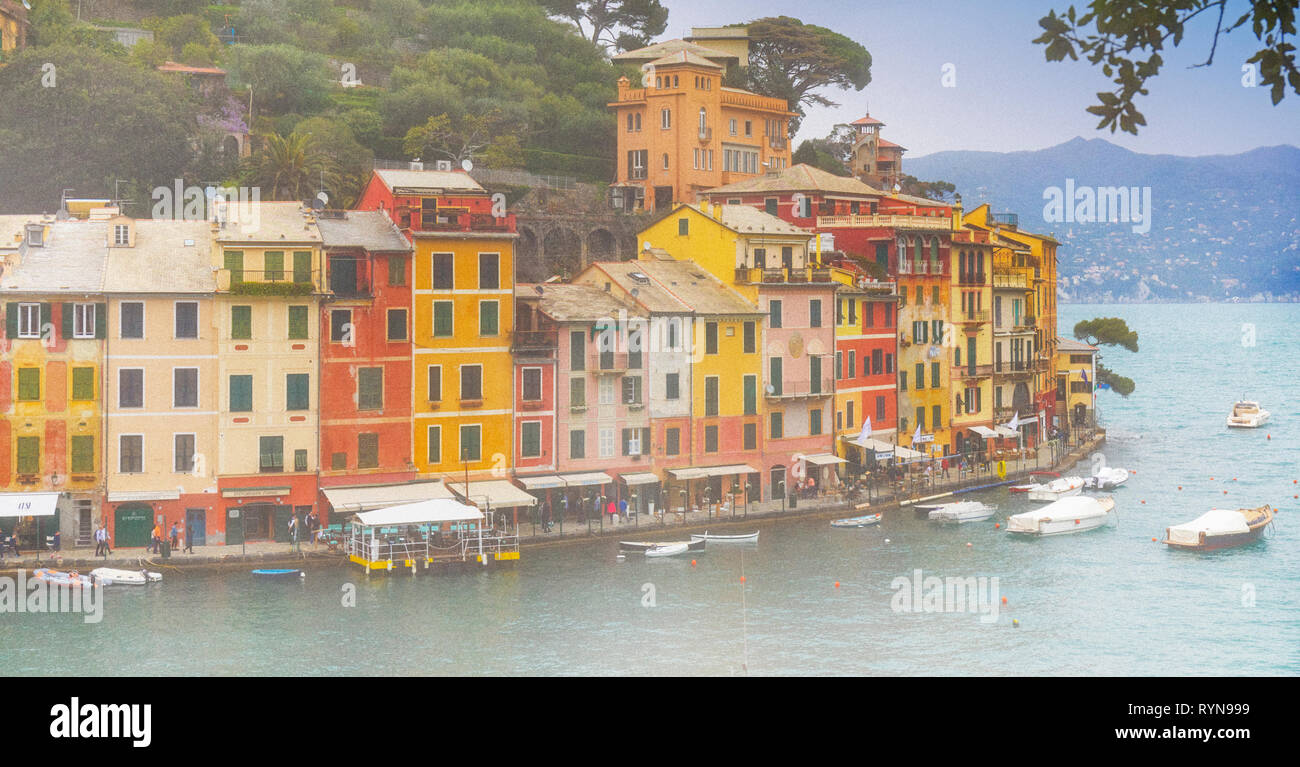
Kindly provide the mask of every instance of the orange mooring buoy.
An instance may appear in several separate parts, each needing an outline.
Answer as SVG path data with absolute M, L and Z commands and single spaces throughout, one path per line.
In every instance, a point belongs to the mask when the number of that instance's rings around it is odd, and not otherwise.
M 693 559 L 691 562 L 691 566 L 694 567 L 696 566 L 697 562 L 697 561 Z
M 1003 596 L 1001 600 L 1002 602 L 1002 604 L 1007 604 L 1007 597 Z
M 1152 542 L 1157 542 L 1157 538 L 1155 537 L 1153 537 L 1151 538 Z
M 838 589 L 839 587 L 840 589 L 840 583 L 841 582 L 837 581 L 834 584 L 834 588 Z
M 746 580 L 745 576 L 742 575 L 740 578 L 740 582 L 744 584 Z

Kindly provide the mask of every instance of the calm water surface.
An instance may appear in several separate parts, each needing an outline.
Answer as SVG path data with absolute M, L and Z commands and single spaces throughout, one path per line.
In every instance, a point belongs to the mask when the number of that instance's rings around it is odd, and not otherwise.
M 616 560 L 616 545 L 607 542 L 527 551 L 518 566 L 431 577 L 379 576 L 366 581 L 355 568 L 315 568 L 302 583 L 261 582 L 243 574 L 170 576 L 157 588 L 109 591 L 103 622 L 88 626 L 76 615 L 0 615 L 0 668 L 6 674 L 543 674 L 739 674 L 746 660 L 750 674 L 1295 674 L 1300 668 L 1300 525 L 1300 484 L 1300 414 L 1296 394 L 1300 371 L 1300 305 L 1090 306 L 1062 306 L 1061 329 L 1093 316 L 1123 316 L 1141 335 L 1141 352 L 1105 351 L 1106 364 L 1137 381 L 1137 391 L 1128 400 L 1103 392 L 1100 408 L 1111 438 L 1104 451 L 1108 463 L 1139 472 L 1116 492 L 1118 523 L 1101 530 L 1042 540 L 1014 540 L 993 524 L 1031 505 L 998 489 L 978 496 L 1001 507 L 992 521 L 940 528 L 915 518 L 911 512 L 891 513 L 878 528 L 832 531 L 825 520 L 763 523 L 759 546 L 711 546 L 692 568 L 689 558 Z M 1256 505 L 1267 502 L 1281 507 L 1273 536 L 1256 545 L 1212 554 L 1179 553 L 1153 541 L 1167 525 L 1192 519 L 1214 505 Z M 891 580 L 917 570 L 935 576 L 996 576 L 1007 603 L 992 624 L 971 613 L 895 613 Z M 1243 395 L 1263 401 L 1274 422 L 1261 432 L 1228 432 L 1222 425 L 1233 400 Z M 344 585 L 355 584 L 356 607 L 342 606 Z M 1255 346 L 1242 345 L 1245 324 L 1254 324 Z

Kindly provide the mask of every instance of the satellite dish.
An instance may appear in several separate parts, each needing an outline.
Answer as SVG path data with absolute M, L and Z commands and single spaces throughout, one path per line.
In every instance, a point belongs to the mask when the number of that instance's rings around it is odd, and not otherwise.
M 765 392 L 770 395 L 775 393 L 775 389 L 771 384 L 765 385 Z
M 322 191 L 317 194 L 316 199 L 320 201 L 323 204 L 328 204 L 329 200 L 329 195 L 324 191 Z
M 461 165 L 464 171 L 468 172 L 472 170 L 474 166 L 471 159 L 467 158 L 462 161 Z

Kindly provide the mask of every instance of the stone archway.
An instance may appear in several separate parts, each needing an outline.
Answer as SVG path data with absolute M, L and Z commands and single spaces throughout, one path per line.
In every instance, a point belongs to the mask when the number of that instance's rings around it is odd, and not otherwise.
M 618 251 L 617 242 L 613 234 L 608 229 L 600 228 L 589 232 L 587 239 L 587 258 L 584 259 L 584 263 L 618 260 Z
M 521 282 L 541 282 L 548 276 L 542 266 L 542 259 L 537 235 L 533 228 L 528 226 L 517 226 L 518 237 L 515 244 L 515 261 L 516 281 Z
M 571 276 L 577 274 L 587 262 L 585 242 L 574 230 L 562 225 L 557 225 L 546 231 L 541 242 L 541 261 L 546 277 L 558 274 Z

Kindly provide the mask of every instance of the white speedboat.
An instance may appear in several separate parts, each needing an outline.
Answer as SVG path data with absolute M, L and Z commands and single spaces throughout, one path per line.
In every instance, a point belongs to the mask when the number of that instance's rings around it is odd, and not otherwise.
M 1127 470 L 1116 467 L 1106 467 L 1101 469 L 1094 475 L 1085 480 L 1085 487 L 1103 490 L 1117 487 L 1128 480 L 1130 474 Z
M 751 533 L 727 535 L 706 532 L 702 534 L 691 534 L 691 541 L 704 541 L 726 543 L 744 543 L 757 542 L 759 537 L 759 531 Z
M 1043 536 L 1080 532 L 1100 527 L 1113 514 L 1115 503 L 1112 497 L 1074 496 L 1060 499 L 1040 509 L 1011 516 L 1007 521 L 1007 532 Z
M 1032 501 L 1055 501 L 1080 494 L 1085 481 L 1079 476 L 1060 477 L 1045 484 L 1040 484 L 1028 490 L 1028 498 Z
M 676 543 L 658 544 L 644 550 L 644 555 L 649 558 L 674 556 L 679 555 L 688 551 L 690 544 L 683 542 Z
M 946 523 L 959 523 L 980 521 L 989 519 L 996 510 L 996 507 L 987 505 L 977 501 L 963 501 L 959 502 L 920 507 L 928 510 L 928 518 L 931 522 Z
M 858 528 L 865 527 L 879 523 L 882 518 L 882 513 L 872 514 L 849 518 L 834 520 L 830 523 L 832 527 L 839 528 Z
M 161 581 L 162 575 L 157 572 L 142 570 L 127 570 L 111 568 L 97 568 L 91 571 L 90 576 L 103 585 L 142 585 Z
M 1235 403 L 1231 413 L 1227 418 L 1226 425 L 1231 428 L 1257 428 L 1268 423 L 1270 414 L 1267 410 L 1262 409 L 1258 402 L 1242 400 Z

